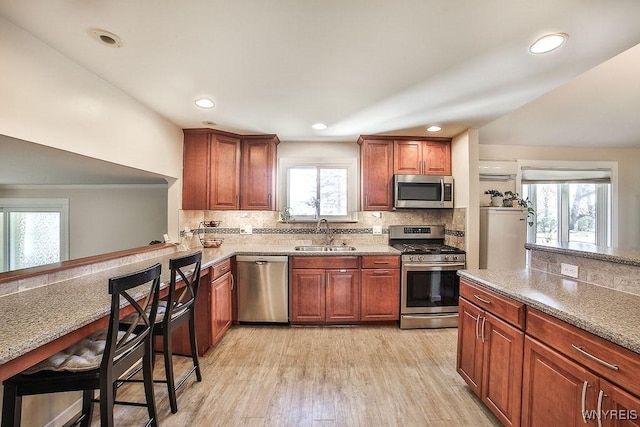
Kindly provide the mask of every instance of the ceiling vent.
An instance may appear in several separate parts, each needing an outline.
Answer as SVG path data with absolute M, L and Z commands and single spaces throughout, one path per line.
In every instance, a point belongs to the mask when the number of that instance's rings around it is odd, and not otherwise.
M 504 181 L 515 180 L 518 170 L 518 163 L 514 160 L 479 160 L 479 179 L 482 181 Z

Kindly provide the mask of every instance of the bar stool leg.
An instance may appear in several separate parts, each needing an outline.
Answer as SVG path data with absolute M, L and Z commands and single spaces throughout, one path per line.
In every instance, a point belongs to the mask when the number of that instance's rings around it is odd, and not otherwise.
M 93 415 L 93 410 L 94 390 L 84 390 L 83 392 L 81 421 L 80 424 L 81 427 L 90 427 Z
M 191 350 L 192 354 L 192 358 L 196 373 L 197 381 L 202 381 L 202 377 L 200 369 L 197 348 L 196 336 L 195 323 L 195 314 L 191 314 L 189 321 L 189 327 Z
M 150 425 L 154 427 L 158 427 L 158 422 L 155 401 L 153 379 L 154 352 L 148 350 L 143 359 L 143 375 L 145 394 L 147 405 L 148 413 L 150 421 Z M 155 340 L 151 336 L 148 348 L 150 350 L 155 346 L 150 343 Z
M 5 384 L 3 394 L 2 420 L 1 425 L 3 427 L 19 427 L 21 420 L 22 397 L 18 396 L 17 387 L 14 385 L 9 385 Z
M 171 328 L 168 327 L 164 329 L 163 343 L 164 341 L 164 360 L 168 393 L 170 404 L 171 412 L 176 413 L 178 409 L 176 396 L 172 357 L 172 351 Z

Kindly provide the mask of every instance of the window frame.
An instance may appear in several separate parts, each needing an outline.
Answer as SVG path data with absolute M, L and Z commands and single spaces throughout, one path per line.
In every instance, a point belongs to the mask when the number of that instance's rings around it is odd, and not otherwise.
M 69 199 L 65 198 L 0 198 L 0 211 L 3 212 L 2 221 L 0 224 L 3 236 L 9 236 L 9 227 L 8 214 L 12 212 L 58 212 L 60 215 L 60 262 L 65 261 L 69 259 Z M 8 238 L 3 238 L 0 244 L 2 244 L 2 265 L 5 272 L 9 266 L 10 248 L 11 244 Z
M 321 169 L 347 169 L 347 215 L 322 215 L 320 216 L 330 222 L 357 222 L 357 218 L 358 200 L 357 196 L 358 182 L 358 158 L 333 159 L 325 158 L 299 158 L 291 157 L 289 158 L 280 158 L 278 163 L 278 175 L 279 199 L 278 208 L 281 212 L 286 209 L 289 198 L 289 169 L 294 168 L 298 168 L 313 167 Z M 294 222 L 315 222 L 320 219 L 316 216 L 301 216 L 293 212 Z

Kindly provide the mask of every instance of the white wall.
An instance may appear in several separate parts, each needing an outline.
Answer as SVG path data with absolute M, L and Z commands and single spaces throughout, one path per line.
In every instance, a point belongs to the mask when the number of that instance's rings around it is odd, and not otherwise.
M 169 179 L 167 215 L 169 235 L 177 241 L 178 223 L 177 213 L 181 203 L 182 148 L 183 140 L 182 130 L 177 126 L 124 93 L 4 19 L 0 17 L 0 57 L 2 61 L 2 77 L 0 81 L 0 93 L 2 97 L 0 104 L 0 134 L 163 175 Z
M 167 226 L 167 185 L 108 185 L 106 186 L 51 186 L 37 189 L 27 188 L 0 188 L 0 198 L 69 198 L 69 258 L 73 259 L 107 253 L 147 245 L 153 240 L 162 240 Z
M 452 173 L 455 179 L 455 186 L 454 203 L 456 208 L 466 208 L 465 240 L 466 246 L 466 258 L 467 268 L 477 268 L 479 264 L 479 184 L 477 171 L 478 167 L 478 129 L 469 129 L 452 139 Z
M 618 201 L 613 207 L 614 235 L 614 241 L 613 246 L 624 248 L 631 247 L 640 247 L 640 200 L 640 149 L 634 148 L 584 148 L 562 147 L 524 146 L 498 145 L 479 145 L 479 158 L 533 160 L 580 161 L 605 161 L 618 163 L 617 189 L 613 199 Z

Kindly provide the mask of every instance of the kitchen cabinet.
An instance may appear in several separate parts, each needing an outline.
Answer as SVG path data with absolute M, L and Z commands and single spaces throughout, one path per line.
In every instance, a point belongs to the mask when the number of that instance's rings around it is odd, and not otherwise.
M 400 307 L 400 256 L 363 256 L 361 260 L 362 267 L 361 274 L 360 321 L 393 321 L 399 319 Z
M 241 144 L 241 151 L 240 210 L 275 210 L 276 168 L 277 163 L 276 156 L 276 148 L 279 141 L 275 135 L 265 137 L 261 136 L 243 137 Z
M 451 175 L 451 144 L 449 140 L 396 140 L 394 143 L 394 174 L 442 175 Z
M 390 211 L 393 209 L 393 140 L 383 139 L 372 139 L 364 137 L 360 137 L 358 141 L 360 145 L 361 179 L 361 210 Z
M 359 321 L 360 291 L 359 268 L 359 257 L 353 256 L 324 256 L 320 257 L 291 257 L 290 266 L 290 298 L 291 324 L 318 323 L 353 323 Z
M 527 314 L 527 336 L 525 346 L 524 378 L 522 420 L 523 426 L 564 425 L 574 425 L 583 424 L 612 426 L 625 425 L 640 425 L 640 357 L 632 352 L 534 309 L 530 309 Z
M 503 425 L 520 426 L 524 333 L 524 305 L 489 291 L 481 289 L 461 280 L 460 287 L 458 335 L 457 370 L 472 390 L 498 418 Z
M 208 129 L 192 129 L 184 130 L 183 165 L 183 198 L 182 205 L 184 210 L 200 210 L 204 209 L 213 210 L 239 209 L 239 193 L 240 181 L 239 177 L 240 163 L 240 139 L 231 134 L 214 132 Z
M 183 170 L 183 210 L 235 210 L 239 209 L 252 210 L 275 210 L 275 180 L 277 136 L 271 135 L 240 136 L 235 134 L 207 129 L 188 129 L 184 131 Z
M 232 321 L 232 297 L 234 285 L 234 278 L 231 271 L 231 260 L 225 260 L 212 267 L 211 298 L 211 337 L 212 345 L 216 345 L 231 325 Z

